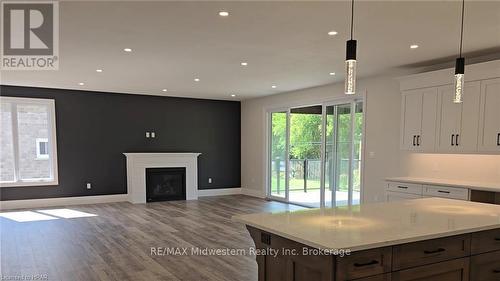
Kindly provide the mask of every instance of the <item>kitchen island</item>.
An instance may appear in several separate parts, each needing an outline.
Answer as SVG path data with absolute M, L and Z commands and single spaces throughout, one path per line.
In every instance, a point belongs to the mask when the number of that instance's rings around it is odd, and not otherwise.
M 342 281 L 346 280 L 375 281 L 391 280 L 396 281 L 422 280 L 433 281 L 466 281 L 500 280 L 500 206 L 464 201 L 436 198 L 425 198 L 414 200 L 368 204 L 356 206 L 292 211 L 276 213 L 263 213 L 233 216 L 233 219 L 245 224 L 257 248 L 264 254 L 256 256 L 259 272 L 259 281 L 279 281 L 283 280 L 306 281 Z

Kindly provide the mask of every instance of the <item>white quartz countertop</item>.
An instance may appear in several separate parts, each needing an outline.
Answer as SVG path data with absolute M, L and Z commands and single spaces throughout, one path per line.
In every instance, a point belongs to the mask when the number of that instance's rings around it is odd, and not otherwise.
M 500 192 L 500 182 L 489 182 L 467 181 L 460 180 L 442 179 L 429 178 L 409 177 L 392 177 L 390 178 L 386 178 L 387 181 L 400 182 L 413 183 L 422 184 L 437 185 L 455 187 L 470 188 L 468 189 L 488 191 Z
M 491 229 L 500 228 L 500 205 L 486 204 L 457 200 L 437 198 L 425 198 L 421 199 L 368 204 L 346 207 L 298 210 L 275 213 L 262 213 L 233 216 L 234 220 L 315 248 L 335 250 L 340 249 L 356 251 L 406 243 Z

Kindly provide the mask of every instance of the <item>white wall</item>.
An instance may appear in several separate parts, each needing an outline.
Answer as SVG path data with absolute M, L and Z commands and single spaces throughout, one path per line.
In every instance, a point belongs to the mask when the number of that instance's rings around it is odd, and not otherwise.
M 366 123 L 365 144 L 364 191 L 363 198 L 366 202 L 383 200 L 384 188 L 384 178 L 400 174 L 399 167 L 399 145 L 400 101 L 399 82 L 391 77 L 386 76 L 367 79 L 358 81 L 358 94 L 361 98 L 362 93 L 366 92 Z M 245 194 L 265 196 L 265 179 L 266 113 L 267 109 L 297 105 L 310 105 L 328 100 L 345 98 L 343 83 L 329 85 L 243 101 L 241 107 L 242 129 L 242 189 Z M 367 157 L 370 153 L 374 153 L 372 157 Z
M 485 155 L 463 154 L 424 154 L 401 152 L 401 175 L 405 176 L 448 179 L 480 182 L 493 183 L 500 183 L 500 155 Z

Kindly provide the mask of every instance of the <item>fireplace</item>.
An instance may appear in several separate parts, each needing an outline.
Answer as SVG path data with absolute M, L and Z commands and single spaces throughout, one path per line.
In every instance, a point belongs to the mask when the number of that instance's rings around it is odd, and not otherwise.
M 175 168 L 146 168 L 146 202 L 179 200 L 186 200 L 186 167 L 177 167 Z

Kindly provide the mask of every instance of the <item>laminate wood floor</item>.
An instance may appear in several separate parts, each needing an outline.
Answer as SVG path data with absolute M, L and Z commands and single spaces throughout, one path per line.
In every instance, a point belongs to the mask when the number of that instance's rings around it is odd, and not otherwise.
M 300 209 L 300 207 L 241 195 L 203 197 L 196 201 L 180 201 L 134 204 L 124 202 L 116 203 L 59 207 L 17 211 L 3 211 L 0 217 L 1 260 L 0 276 L 4 278 L 16 276 L 38 276 L 45 280 L 194 280 L 231 280 L 244 281 L 257 280 L 257 267 L 254 257 L 250 255 L 191 255 L 191 249 L 224 249 L 229 248 L 247 250 L 254 245 L 244 225 L 231 221 L 233 215 L 246 213 Z M 188 255 L 151 255 L 151 247 L 189 248 Z M 94 215 L 90 217 L 77 217 L 83 214 L 69 211 L 49 211 L 62 208 Z M 16 212 L 17 218 L 7 212 Z

